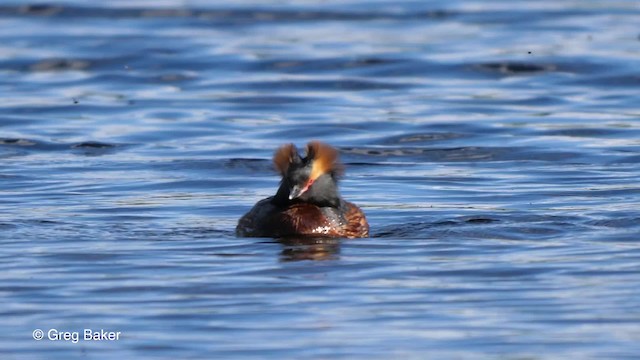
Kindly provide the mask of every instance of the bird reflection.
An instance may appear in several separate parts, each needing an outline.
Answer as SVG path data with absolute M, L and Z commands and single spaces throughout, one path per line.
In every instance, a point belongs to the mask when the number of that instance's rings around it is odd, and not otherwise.
M 319 261 L 326 260 L 335 260 L 339 259 L 340 245 L 340 240 L 335 238 L 311 237 L 289 237 L 277 239 L 282 244 L 283 248 L 281 252 L 281 261 L 290 261 L 313 260 Z

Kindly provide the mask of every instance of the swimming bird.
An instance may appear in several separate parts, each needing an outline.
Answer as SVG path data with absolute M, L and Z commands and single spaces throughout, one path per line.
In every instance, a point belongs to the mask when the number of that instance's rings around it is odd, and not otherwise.
M 253 208 L 240 219 L 236 228 L 236 235 L 247 237 L 293 237 L 297 236 L 357 238 L 369 236 L 369 225 L 362 210 L 354 204 L 341 198 L 338 189 L 338 180 L 343 172 L 343 167 L 338 160 L 338 151 L 329 145 L 316 141 L 307 143 L 305 157 L 301 156 L 294 144 L 286 144 L 277 149 L 273 157 L 273 162 L 282 179 L 275 195 L 262 200 L 255 204 Z

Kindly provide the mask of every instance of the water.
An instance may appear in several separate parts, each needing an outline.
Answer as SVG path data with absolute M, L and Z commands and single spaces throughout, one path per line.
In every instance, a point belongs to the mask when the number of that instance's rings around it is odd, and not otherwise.
M 103 2 L 63 1 L 48 4 L 5 0 L 0 6 L 0 302 L 0 354 L 3 359 L 137 358 L 456 359 L 637 359 L 640 355 L 640 74 L 640 5 L 635 1 L 272 1 L 126 1 Z M 276 147 L 289 141 L 301 146 L 315 138 L 339 147 L 348 172 L 341 186 L 344 197 L 362 206 L 371 224 L 372 239 L 312 241 L 236 238 L 233 231 L 238 218 L 260 199 L 274 194 L 278 180 L 269 159 Z M 83 333 L 84 328 L 122 332 L 116 341 L 35 341 L 31 335 L 35 329 Z

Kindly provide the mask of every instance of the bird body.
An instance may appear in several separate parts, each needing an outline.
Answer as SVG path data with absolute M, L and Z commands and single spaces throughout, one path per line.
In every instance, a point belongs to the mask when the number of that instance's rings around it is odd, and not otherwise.
M 369 226 L 363 211 L 353 203 L 343 200 L 338 193 L 337 181 L 343 170 L 342 166 L 338 163 L 338 152 L 330 146 L 319 142 L 310 142 L 306 148 L 306 157 L 301 157 L 293 144 L 288 144 L 279 148 L 274 155 L 274 165 L 283 177 L 276 195 L 259 201 L 252 209 L 239 220 L 236 230 L 237 236 L 258 237 L 318 236 L 327 237 L 344 237 L 349 238 L 368 237 Z

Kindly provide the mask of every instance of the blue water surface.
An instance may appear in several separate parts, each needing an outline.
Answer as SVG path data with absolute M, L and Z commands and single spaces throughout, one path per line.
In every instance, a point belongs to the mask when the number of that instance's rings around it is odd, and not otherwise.
M 173 0 L 51 1 L 4 0 L 0 5 L 0 353 L 1 359 L 640 359 L 640 5 L 637 1 L 542 0 L 538 1 L 376 1 L 372 0 L 238 1 Z M 364 208 L 371 226 L 372 238 L 349 240 L 235 238 L 235 223 L 255 202 L 274 193 L 279 180 L 271 165 L 272 152 L 283 143 L 303 145 L 314 138 L 338 147 L 347 172 L 340 186 L 344 197 Z M 93 341 L 82 339 L 84 329 L 120 332 L 120 339 Z M 51 330 L 80 334 L 78 341 L 49 339 Z M 34 341 L 35 329 L 43 330 L 44 339 Z

